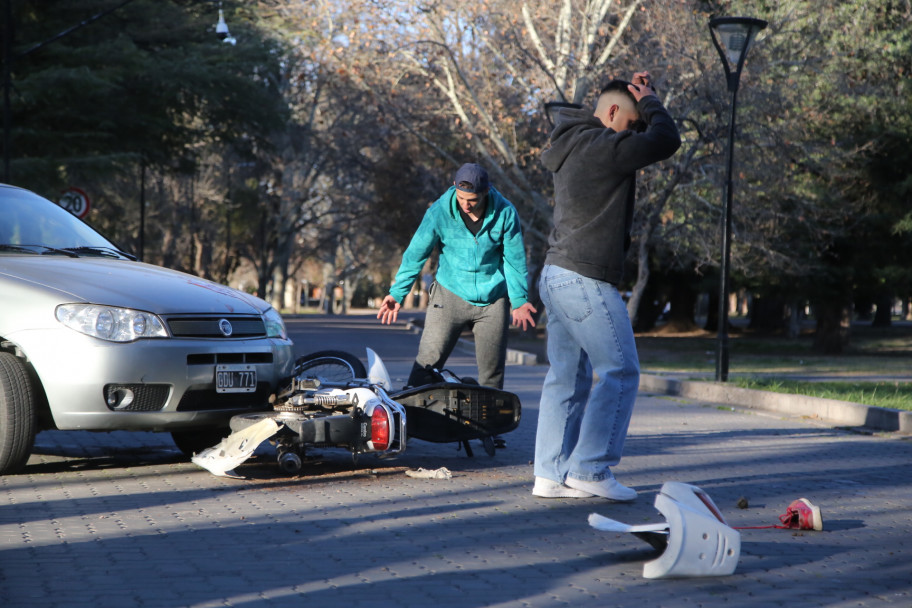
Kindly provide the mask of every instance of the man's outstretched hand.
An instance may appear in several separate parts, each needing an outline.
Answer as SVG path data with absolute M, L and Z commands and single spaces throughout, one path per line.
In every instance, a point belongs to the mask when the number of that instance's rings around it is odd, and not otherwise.
M 383 300 L 378 311 L 377 318 L 380 319 L 383 324 L 389 324 L 396 322 L 401 305 L 390 295 L 387 295 Z
M 512 310 L 512 320 L 513 324 L 525 330 L 530 326 L 534 328 L 536 325 L 532 315 L 538 311 L 531 305 L 533 304 L 527 302 L 519 307 Z

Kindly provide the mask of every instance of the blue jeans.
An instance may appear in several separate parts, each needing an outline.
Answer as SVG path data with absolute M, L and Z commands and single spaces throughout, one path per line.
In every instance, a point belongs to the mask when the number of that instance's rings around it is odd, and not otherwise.
M 610 468 L 620 461 L 639 384 L 639 364 L 633 331 L 623 300 L 613 284 L 588 278 L 553 265 L 546 265 L 542 272 L 539 287 L 541 298 L 548 311 L 547 348 L 550 364 L 542 389 L 535 448 L 534 475 L 562 483 L 569 476 L 585 481 L 600 481 L 610 476 Z

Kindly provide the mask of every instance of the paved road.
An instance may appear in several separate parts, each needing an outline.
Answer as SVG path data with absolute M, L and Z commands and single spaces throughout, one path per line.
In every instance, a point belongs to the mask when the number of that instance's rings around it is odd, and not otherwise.
M 166 435 L 139 433 L 42 433 L 24 474 L 0 478 L 0 606 L 115 608 L 191 606 L 429 607 L 545 607 L 912 606 L 912 444 L 908 439 L 857 434 L 677 398 L 640 394 L 624 459 L 615 473 L 641 492 L 633 504 L 615 504 L 597 499 L 542 500 L 531 497 L 533 443 L 539 391 L 545 371 L 543 366 L 510 366 L 506 387 L 521 396 L 525 414 L 520 428 L 506 436 L 509 446 L 490 459 L 478 448 L 471 459 L 453 445 L 412 441 L 406 454 L 393 462 L 363 458 L 354 466 L 347 454 L 326 450 L 324 463 L 309 465 L 300 477 L 284 477 L 267 454 L 241 468 L 248 480 L 220 479 L 182 459 Z M 732 526 L 773 525 L 792 500 L 805 496 L 822 508 L 825 531 L 743 530 L 739 567 L 731 577 L 648 581 L 642 577 L 643 564 L 657 554 L 635 537 L 594 531 L 586 522 L 592 511 L 628 523 L 661 522 L 652 502 L 663 481 L 694 483 L 710 494 Z M 316 318 L 289 320 L 301 353 L 336 347 L 357 352 L 366 344 L 378 351 L 400 381 L 406 377 L 418 337 L 401 326 L 381 327 L 369 318 Z M 452 480 L 414 479 L 403 472 L 421 467 L 451 469 Z M 472 373 L 471 358 L 461 353 L 451 362 L 458 373 Z M 735 507 L 741 497 L 748 499 L 748 509 Z

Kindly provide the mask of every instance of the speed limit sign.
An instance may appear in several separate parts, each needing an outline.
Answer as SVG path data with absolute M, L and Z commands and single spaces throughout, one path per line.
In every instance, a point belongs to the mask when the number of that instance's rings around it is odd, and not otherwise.
M 75 187 L 71 187 L 64 191 L 58 204 L 65 209 L 80 219 L 84 218 L 88 214 L 90 207 L 90 201 L 87 195 L 82 189 Z

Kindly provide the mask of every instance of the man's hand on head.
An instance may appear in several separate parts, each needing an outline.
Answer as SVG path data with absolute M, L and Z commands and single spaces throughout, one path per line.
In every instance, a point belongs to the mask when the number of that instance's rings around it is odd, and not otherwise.
M 637 102 L 646 97 L 652 95 L 657 95 L 652 83 L 651 77 L 647 71 L 643 71 L 634 73 L 632 83 L 628 88 L 635 98 Z

